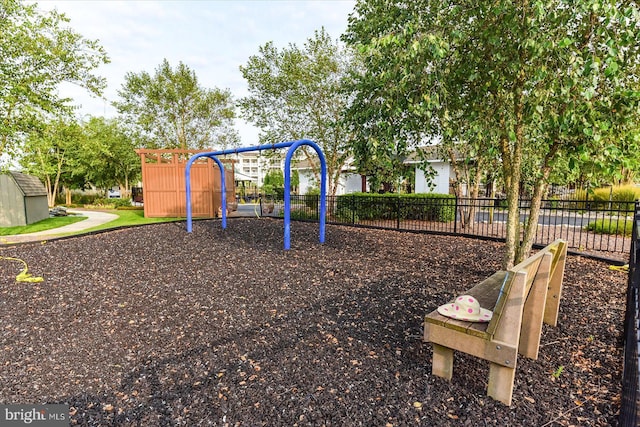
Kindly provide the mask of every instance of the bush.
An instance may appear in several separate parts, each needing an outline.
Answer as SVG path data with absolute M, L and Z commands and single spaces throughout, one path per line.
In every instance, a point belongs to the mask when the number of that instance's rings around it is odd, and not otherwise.
M 357 211 L 353 210 L 348 207 L 342 207 L 337 210 L 335 215 L 335 219 L 339 222 L 344 223 L 357 223 L 360 219 Z
M 317 210 L 313 211 L 303 210 L 292 210 L 290 213 L 290 219 L 301 220 L 312 220 L 317 221 L 319 218 L 318 212 Z M 284 216 L 284 213 L 281 215 Z
M 290 214 L 290 219 L 295 220 L 311 220 L 316 221 L 320 218 L 317 210 L 311 211 L 304 209 L 291 209 Z M 284 211 L 280 210 L 278 213 L 278 217 L 283 218 L 284 216 Z
M 455 220 L 455 197 L 450 195 L 432 193 L 426 194 L 388 194 L 354 193 L 353 194 L 338 196 L 337 203 L 337 212 L 341 215 L 346 212 L 355 211 L 360 220 L 392 219 L 411 220 L 422 220 L 446 222 Z
M 586 228 L 589 231 L 597 233 L 615 235 L 631 236 L 634 220 L 623 218 L 606 218 L 604 219 L 599 219 L 588 224 Z
M 123 199 L 113 198 L 94 198 L 93 203 L 85 204 L 85 206 L 90 207 L 96 207 L 106 209 L 119 209 L 123 208 L 127 209 L 132 206 L 131 203 L 131 199 L 127 198 Z
M 96 199 L 97 200 L 101 199 L 103 198 L 99 195 L 95 194 L 72 194 L 72 202 L 78 204 L 82 205 L 95 204 Z
M 635 201 L 640 197 L 640 189 L 633 186 L 616 186 L 612 187 L 607 187 L 594 190 L 592 198 L 594 202 L 592 209 L 629 210 L 633 210 Z
M 318 210 L 320 194 L 320 190 L 317 188 L 310 188 L 307 192 L 302 198 L 306 207 L 313 210 Z
M 580 210 L 621 210 L 632 211 L 636 200 L 640 199 L 640 188 L 630 185 L 625 186 L 603 187 L 594 190 L 588 194 L 585 190 L 581 189 L 574 191 L 576 192 L 568 199 L 576 203 L 571 203 L 568 207 Z
M 127 208 L 132 206 L 131 203 L 131 199 L 127 198 L 122 198 L 120 199 L 110 199 L 112 205 L 117 208 Z

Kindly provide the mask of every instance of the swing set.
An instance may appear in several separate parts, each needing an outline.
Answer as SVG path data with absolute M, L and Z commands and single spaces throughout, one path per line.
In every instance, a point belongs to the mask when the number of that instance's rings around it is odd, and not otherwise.
M 221 206 L 222 228 L 225 229 L 227 225 L 227 211 L 226 188 L 224 166 L 217 156 L 272 149 L 288 148 L 285 159 L 284 184 L 284 250 L 290 250 L 290 213 L 291 205 L 290 201 L 291 179 L 290 165 L 294 153 L 299 147 L 304 145 L 309 146 L 315 150 L 320 160 L 321 172 L 320 177 L 321 181 L 320 185 L 319 238 L 320 243 L 324 243 L 326 223 L 326 178 L 327 170 L 325 157 L 320 147 L 311 140 L 303 139 L 301 140 L 230 149 L 217 151 L 198 153 L 192 156 L 187 163 L 185 171 L 186 187 L 187 232 L 192 233 L 192 217 L 190 173 L 192 164 L 199 158 L 204 157 L 211 158 L 217 165 L 221 174 Z

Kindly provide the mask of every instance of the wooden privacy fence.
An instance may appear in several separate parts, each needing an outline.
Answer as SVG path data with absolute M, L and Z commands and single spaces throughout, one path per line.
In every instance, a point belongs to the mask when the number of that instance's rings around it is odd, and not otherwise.
M 144 217 L 186 217 L 186 195 L 185 168 L 190 156 L 207 150 L 140 149 L 135 151 L 141 157 L 144 207 Z M 210 158 L 200 158 L 193 164 L 191 172 L 192 206 L 192 215 L 196 217 L 213 218 L 218 215 L 221 204 L 221 190 L 220 173 L 217 165 Z M 225 169 L 226 177 L 227 201 L 235 201 L 234 169 Z

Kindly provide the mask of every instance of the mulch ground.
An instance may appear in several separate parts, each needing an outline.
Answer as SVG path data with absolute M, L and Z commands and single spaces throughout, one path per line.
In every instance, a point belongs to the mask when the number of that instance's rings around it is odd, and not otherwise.
M 432 347 L 422 342 L 422 316 L 500 268 L 503 244 L 466 238 L 328 226 L 325 244 L 318 244 L 318 224 L 292 223 L 290 251 L 283 251 L 283 221 L 266 219 L 234 219 L 222 230 L 219 221 L 197 221 L 190 235 L 182 223 L 159 224 L 68 239 L 0 248 L 0 257 L 16 257 L 28 262 L 29 272 L 46 279 L 41 283 L 17 283 L 14 278 L 24 267 L 19 263 L 0 259 L 0 401 L 4 403 L 68 403 L 71 407 L 72 425 L 95 426 L 262 426 L 394 426 L 615 425 L 620 406 L 623 326 L 626 274 L 610 270 L 607 263 L 576 256 L 568 256 L 558 327 L 544 326 L 539 360 L 518 359 L 513 405 L 509 408 L 485 396 L 488 363 L 457 353 L 452 382 L 430 375 Z

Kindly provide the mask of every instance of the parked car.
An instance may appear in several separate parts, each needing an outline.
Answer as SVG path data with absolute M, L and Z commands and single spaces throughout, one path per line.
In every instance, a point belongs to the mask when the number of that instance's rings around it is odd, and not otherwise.
M 120 190 L 118 189 L 109 189 L 108 192 L 108 197 L 111 198 L 120 198 L 121 196 Z

